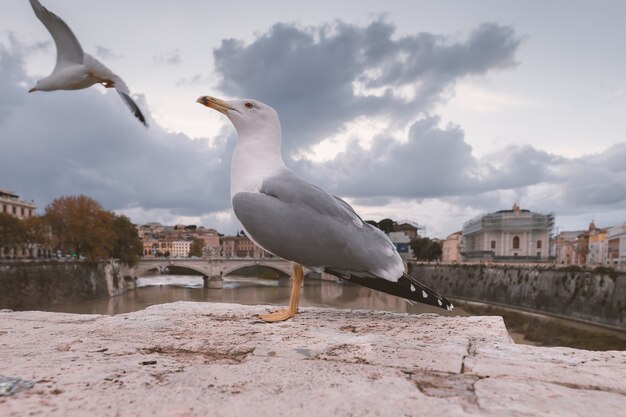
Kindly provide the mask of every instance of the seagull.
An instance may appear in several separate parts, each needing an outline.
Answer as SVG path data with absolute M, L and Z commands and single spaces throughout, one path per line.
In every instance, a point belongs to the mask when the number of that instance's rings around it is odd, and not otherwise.
M 231 196 L 233 209 L 249 239 L 271 254 L 292 262 L 294 270 L 289 308 L 259 317 L 265 322 L 283 321 L 296 316 L 303 277 L 303 266 L 318 272 L 325 272 L 353 283 L 401 297 L 411 302 L 419 302 L 450 310 L 454 307 L 449 301 L 405 272 L 403 263 L 394 245 L 382 231 L 364 221 L 347 202 L 300 178 L 286 167 L 281 155 L 281 125 L 276 111 L 267 105 L 253 99 L 226 101 L 210 96 L 201 96 L 197 102 L 224 114 L 230 119 L 239 136 L 233 152 L 231 168 Z
M 137 105 L 130 96 L 129 88 L 123 80 L 95 58 L 88 54 L 84 53 L 80 44 L 68 25 L 59 17 L 42 6 L 38 0 L 30 0 L 34 13 L 49 31 L 55 43 L 57 52 L 56 66 L 50 75 L 37 81 L 35 86 L 29 90 L 29 94 L 35 91 L 75 90 L 83 89 L 95 84 L 99 83 L 106 87 L 115 89 L 134 115 L 143 125 L 147 127 L 145 118 Z

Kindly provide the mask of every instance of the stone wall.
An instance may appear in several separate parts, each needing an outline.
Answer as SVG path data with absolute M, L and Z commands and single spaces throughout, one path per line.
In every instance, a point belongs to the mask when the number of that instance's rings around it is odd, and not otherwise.
M 489 303 L 497 303 L 529 309 L 534 311 L 564 316 L 624 329 L 626 329 L 626 273 L 605 269 L 591 271 L 579 270 L 575 268 L 554 269 L 545 267 L 525 267 L 470 265 L 439 265 L 409 264 L 409 273 L 425 284 L 450 297 L 459 297 Z
M 120 294 L 124 291 L 124 284 L 119 265 L 114 261 L 96 264 L 74 261 L 2 261 L 0 265 L 0 309 L 25 310 L 36 309 L 55 304 L 76 301 L 81 301 L 101 297 Z

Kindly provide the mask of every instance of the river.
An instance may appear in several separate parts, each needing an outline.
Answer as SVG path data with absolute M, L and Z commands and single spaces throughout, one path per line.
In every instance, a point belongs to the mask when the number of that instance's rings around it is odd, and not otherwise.
M 300 302 L 301 307 L 323 307 L 384 310 L 410 314 L 434 313 L 446 316 L 491 315 L 503 316 L 508 330 L 515 342 L 544 346 L 566 346 L 594 350 L 626 350 L 626 333 L 562 319 L 479 303 L 455 300 L 455 309 L 451 312 L 422 304 L 413 305 L 399 298 L 356 285 L 311 279 L 305 279 Z M 119 296 L 52 306 L 43 310 L 72 313 L 116 315 L 141 310 L 151 305 L 182 301 L 233 303 L 252 305 L 269 305 L 284 306 L 288 304 L 290 293 L 289 279 L 271 280 L 240 276 L 225 276 L 222 289 L 203 288 L 203 279 L 199 276 L 167 275 L 138 278 L 137 289 Z

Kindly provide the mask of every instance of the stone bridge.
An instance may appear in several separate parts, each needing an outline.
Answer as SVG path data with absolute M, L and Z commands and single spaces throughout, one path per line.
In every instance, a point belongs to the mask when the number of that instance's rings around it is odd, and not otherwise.
M 293 271 L 292 263 L 279 258 L 218 258 L 202 258 L 198 259 L 180 258 L 145 258 L 141 260 L 132 268 L 126 273 L 133 277 L 141 276 L 152 270 L 162 271 L 169 266 L 175 266 L 185 268 L 196 271 L 202 274 L 205 280 L 205 286 L 210 281 L 220 280 L 221 277 L 242 268 L 252 266 L 262 266 L 277 270 L 291 276 Z M 304 267 L 304 275 L 311 271 Z

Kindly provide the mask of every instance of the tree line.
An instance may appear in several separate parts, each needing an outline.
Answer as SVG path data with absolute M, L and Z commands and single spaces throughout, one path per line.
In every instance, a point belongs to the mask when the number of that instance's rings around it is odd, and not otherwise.
M 442 249 L 440 241 L 418 236 L 410 240 L 410 247 L 414 255 L 417 260 L 433 261 L 440 260 L 442 255 Z M 378 228 L 386 234 L 396 231 L 397 223 L 391 219 L 386 218 L 377 222 L 373 220 L 367 220 L 366 222 Z
M 43 215 L 21 220 L 5 213 L 0 213 L 0 247 L 7 254 L 11 248 L 40 246 L 52 249 L 55 253 L 59 251 L 77 258 L 85 258 L 89 261 L 94 262 L 103 259 L 116 258 L 132 266 L 141 256 L 143 248 L 135 227 L 128 217 L 105 210 L 96 200 L 83 195 L 61 197 L 56 199 L 46 207 Z

